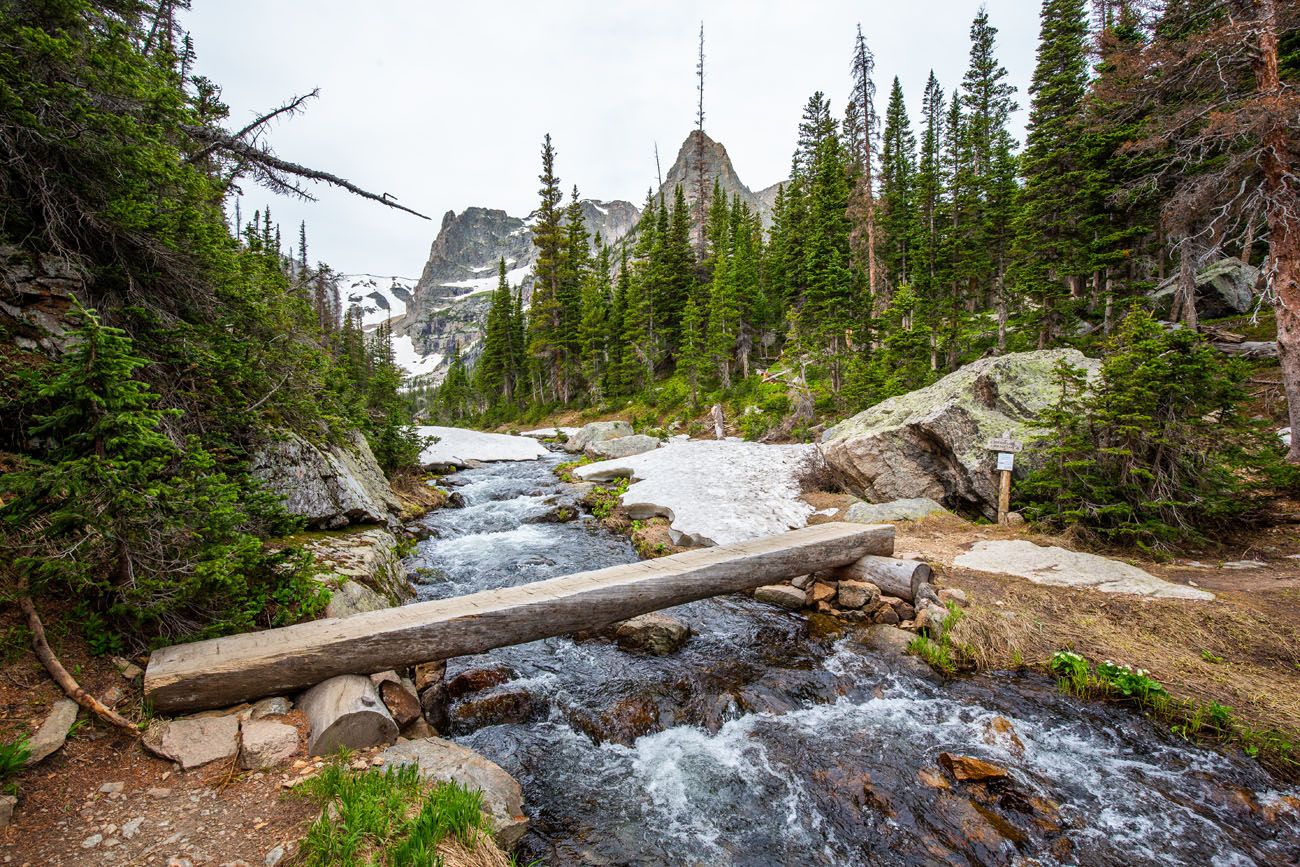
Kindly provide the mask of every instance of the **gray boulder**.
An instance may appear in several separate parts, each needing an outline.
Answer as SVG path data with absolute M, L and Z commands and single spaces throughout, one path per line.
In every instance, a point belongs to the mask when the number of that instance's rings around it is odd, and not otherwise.
M 1255 299 L 1254 290 L 1259 274 L 1258 269 L 1233 256 L 1218 261 L 1201 270 L 1195 277 L 1196 305 L 1199 316 L 1205 318 L 1214 318 L 1237 315 L 1249 312 Z M 1177 275 L 1161 283 L 1151 294 L 1152 305 L 1157 315 L 1167 319 L 1170 315 L 1177 290 Z
M 923 389 L 886 400 L 825 431 L 821 446 L 828 465 L 848 488 L 867 501 L 881 503 L 906 498 L 930 498 L 950 508 L 974 509 L 991 518 L 996 517 L 997 479 L 994 454 L 985 448 L 987 441 L 1008 431 L 1022 442 L 1033 438 L 1032 421 L 1059 396 L 1052 369 L 1063 360 L 1096 376 L 1100 363 L 1071 348 L 1011 354 L 982 359 L 966 366 Z M 1025 473 L 1033 455 L 1024 452 L 1016 458 L 1016 473 Z
M 310 527 L 332 529 L 356 523 L 389 523 L 400 510 L 400 506 L 363 435 L 353 430 L 346 446 L 331 445 L 322 450 L 293 432 L 282 432 L 279 438 L 263 444 L 254 451 L 251 464 L 252 474 L 270 491 L 280 496 L 289 511 L 305 518 Z
M 634 432 L 630 424 L 620 420 L 589 423 L 573 434 L 563 445 L 564 450 L 573 453 L 582 453 L 591 444 L 619 438 L 632 436 Z
M 876 504 L 863 502 L 857 502 L 850 506 L 846 514 L 846 521 L 869 524 L 885 523 L 906 520 L 914 522 L 932 514 L 947 512 L 939 503 L 927 497 L 917 497 Z
M 597 461 L 610 459 L 623 458 L 653 450 L 660 446 L 660 441 L 655 437 L 644 435 L 632 435 L 591 443 L 585 447 L 584 452 L 587 457 Z
M 475 751 L 445 739 L 433 737 L 396 744 L 381 754 L 386 767 L 416 764 L 422 777 L 431 781 L 456 781 L 465 787 L 482 791 L 483 803 L 495 841 L 504 849 L 511 849 L 527 831 L 529 821 L 523 812 L 522 790 L 518 782 L 499 766 Z
M 246 721 L 241 724 L 241 736 L 240 766 L 247 770 L 257 770 L 276 767 L 294 756 L 299 750 L 299 733 L 293 725 L 264 719 Z

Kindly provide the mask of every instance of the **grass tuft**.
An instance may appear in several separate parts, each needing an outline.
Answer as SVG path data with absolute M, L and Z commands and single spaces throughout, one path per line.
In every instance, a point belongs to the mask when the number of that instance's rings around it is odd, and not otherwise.
M 429 784 L 422 780 L 416 765 L 354 771 L 348 769 L 346 752 L 327 763 L 320 774 L 299 786 L 294 793 L 317 804 L 322 812 L 304 837 L 296 863 L 309 867 L 346 864 L 380 867 L 454 867 L 460 860 L 447 853 L 472 853 L 481 848 L 494 850 L 483 809 L 482 793 L 453 781 Z M 485 853 L 481 863 L 506 863 L 503 855 Z

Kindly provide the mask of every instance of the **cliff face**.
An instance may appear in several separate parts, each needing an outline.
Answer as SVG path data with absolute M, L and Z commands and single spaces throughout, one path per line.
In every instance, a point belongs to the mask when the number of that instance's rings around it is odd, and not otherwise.
M 497 284 L 498 261 L 504 257 L 510 287 L 522 287 L 526 305 L 531 298 L 533 265 L 537 254 L 531 228 L 537 215 L 519 218 L 497 209 L 471 207 L 460 213 L 446 212 L 419 280 L 411 287 L 355 284 L 352 293 L 373 312 L 366 317 L 367 326 L 392 317 L 394 334 L 417 360 L 405 366 L 436 383 L 445 375 L 445 362 L 454 346 L 469 361 L 477 356 L 492 290 Z M 682 145 L 659 193 L 670 203 L 679 182 L 691 202 L 695 201 L 696 167 L 702 150 L 706 183 L 710 192 L 716 177 L 729 198 L 736 194 L 769 225 L 777 185 L 754 193 L 739 179 L 724 145 L 693 131 Z M 581 202 L 585 222 L 593 241 L 598 233 L 606 243 L 614 243 L 634 232 L 641 213 L 631 202 L 587 199 Z

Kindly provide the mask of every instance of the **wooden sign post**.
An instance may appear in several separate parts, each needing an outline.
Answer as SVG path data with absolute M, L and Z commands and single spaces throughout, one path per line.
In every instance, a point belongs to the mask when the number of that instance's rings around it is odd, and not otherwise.
M 997 453 L 996 468 L 1000 473 L 998 503 L 998 525 L 1008 524 L 1011 484 L 1015 455 L 1023 449 L 1023 444 L 1013 438 L 1011 431 L 1006 431 L 1003 436 L 990 439 L 986 445 L 988 449 Z

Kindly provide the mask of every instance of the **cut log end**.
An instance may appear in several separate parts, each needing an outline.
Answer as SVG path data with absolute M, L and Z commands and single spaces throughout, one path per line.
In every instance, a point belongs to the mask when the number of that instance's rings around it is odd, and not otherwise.
M 398 734 L 398 725 L 389 712 L 373 682 L 367 677 L 356 675 L 341 675 L 322 682 L 304 693 L 298 704 L 310 723 L 311 731 L 308 740 L 308 754 L 321 756 L 333 754 L 341 748 L 357 749 L 394 742 Z
M 909 602 L 914 601 L 922 585 L 930 583 L 931 571 L 929 565 L 921 561 L 905 560 L 884 556 L 868 555 L 851 564 L 834 570 L 835 577 L 841 580 L 863 581 L 875 584 L 884 595 L 897 597 Z

